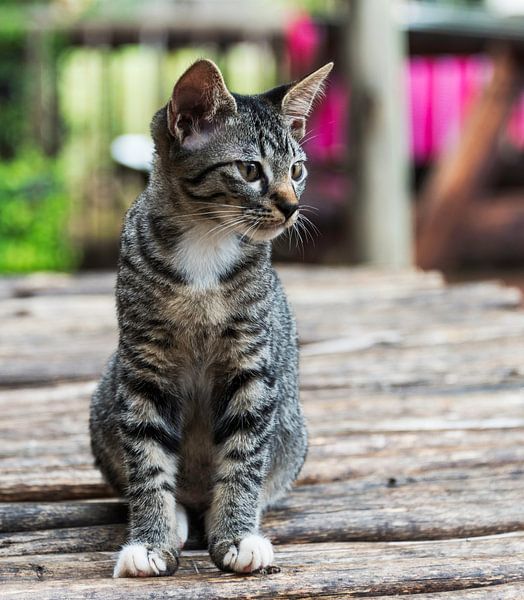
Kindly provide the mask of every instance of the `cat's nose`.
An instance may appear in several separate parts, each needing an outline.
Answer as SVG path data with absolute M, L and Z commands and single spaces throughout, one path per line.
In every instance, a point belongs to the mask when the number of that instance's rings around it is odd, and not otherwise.
M 290 218 L 299 208 L 298 203 L 294 202 L 295 203 L 287 202 L 277 202 L 276 206 L 284 216 L 286 220 Z
M 276 188 L 271 196 L 275 206 L 284 216 L 287 221 L 299 208 L 297 197 L 293 189 L 290 185 L 281 185 Z

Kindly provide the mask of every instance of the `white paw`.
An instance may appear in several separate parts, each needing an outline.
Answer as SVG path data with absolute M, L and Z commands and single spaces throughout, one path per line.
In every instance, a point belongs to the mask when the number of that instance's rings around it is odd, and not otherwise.
M 188 538 L 188 533 L 189 527 L 187 513 L 185 507 L 177 502 L 176 507 L 176 533 L 178 538 L 180 542 L 180 548 L 182 548 Z
M 237 572 L 252 572 L 272 565 L 274 554 L 271 543 L 268 539 L 256 534 L 252 534 L 245 537 L 241 540 L 238 548 L 233 545 L 230 547 L 223 560 L 224 566 Z
M 121 549 L 113 573 L 113 578 L 128 577 L 144 577 L 157 576 L 162 572 L 166 572 L 166 562 L 154 551 L 149 551 L 143 544 L 128 544 Z

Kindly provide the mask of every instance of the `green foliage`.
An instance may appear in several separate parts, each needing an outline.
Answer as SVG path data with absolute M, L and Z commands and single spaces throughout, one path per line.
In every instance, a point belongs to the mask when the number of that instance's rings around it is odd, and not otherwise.
M 4 33 L 0 38 L 0 55 L 2 59 L 0 63 L 0 157 L 10 157 L 15 154 L 15 150 L 24 134 L 26 126 L 24 116 L 25 82 L 26 71 L 24 65 L 25 42 L 22 34 L 16 32 L 11 35 Z
M 0 272 L 9 273 L 19 273 L 38 270 L 68 270 L 74 267 L 76 260 L 67 232 L 67 223 L 69 212 L 69 202 L 62 183 L 57 162 L 33 151 L 24 151 L 14 160 L 0 164 Z

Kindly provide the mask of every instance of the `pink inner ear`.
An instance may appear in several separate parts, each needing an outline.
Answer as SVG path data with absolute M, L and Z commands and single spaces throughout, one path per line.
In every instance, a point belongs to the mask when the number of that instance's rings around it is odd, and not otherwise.
M 218 69 L 214 64 L 206 60 L 200 60 L 187 70 L 175 85 L 169 106 L 168 115 L 170 133 L 182 141 L 191 138 L 201 141 L 210 134 L 216 123 L 227 112 L 236 112 L 236 104 L 232 95 L 228 92 Z
M 290 125 L 292 129 L 296 129 L 303 128 L 305 124 L 305 119 L 303 118 L 293 118 L 290 124 Z
M 305 118 L 299 117 L 295 117 L 290 120 L 290 128 L 296 138 L 299 139 L 303 137 L 305 133 Z
M 205 128 L 205 124 L 204 120 L 210 109 L 205 103 L 204 95 L 201 90 L 187 85 L 176 91 L 171 103 L 171 107 L 173 116 L 174 130 L 178 129 L 181 134 L 182 141 L 197 130 Z
M 198 118 L 205 112 L 203 93 L 198 89 L 187 87 L 189 88 L 183 88 L 179 90 L 175 97 L 175 109 L 178 113 L 191 114 Z
M 176 128 L 180 131 L 182 135 L 181 137 L 182 141 L 188 136 L 190 135 L 193 128 L 193 120 L 188 116 L 180 113 L 176 119 Z

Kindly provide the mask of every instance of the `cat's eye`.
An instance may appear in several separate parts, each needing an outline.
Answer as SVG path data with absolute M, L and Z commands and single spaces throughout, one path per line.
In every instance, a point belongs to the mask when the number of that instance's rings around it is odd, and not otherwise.
M 297 161 L 299 162 L 294 163 L 291 168 L 291 176 L 293 180 L 298 181 L 299 181 L 304 177 L 305 173 L 305 169 L 304 165 L 302 161 Z
M 251 162 L 237 161 L 236 165 L 240 173 L 244 179 L 248 182 L 254 182 L 260 179 L 262 174 L 260 164 L 256 162 Z

